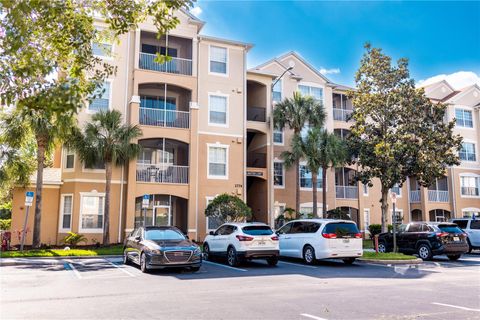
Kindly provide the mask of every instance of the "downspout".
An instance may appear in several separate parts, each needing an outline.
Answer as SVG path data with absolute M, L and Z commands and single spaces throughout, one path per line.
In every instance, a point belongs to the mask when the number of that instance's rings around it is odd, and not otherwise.
M 247 119 L 247 88 L 246 65 L 247 47 L 245 47 L 243 66 L 243 78 L 244 76 L 243 83 L 243 118 L 244 116 L 243 123 L 243 128 L 244 134 L 242 143 L 243 155 L 243 162 L 242 167 L 243 181 L 242 190 L 243 195 L 243 199 L 246 204 L 248 200 L 247 197 L 247 188 L 246 165 L 246 161 L 247 151 L 246 147 L 247 135 L 247 127 L 246 123 Z
M 453 167 L 450 168 L 451 180 L 450 178 L 451 182 L 452 198 L 453 210 L 453 216 L 451 216 L 451 218 L 455 218 L 458 217 L 456 210 L 456 199 L 455 188 L 454 169 Z M 460 217 L 463 217 L 463 213 L 462 216 Z
M 200 241 L 199 237 L 198 222 L 199 200 L 198 191 L 199 187 L 199 168 L 198 164 L 199 156 L 199 137 L 198 133 L 199 123 L 199 108 L 198 104 L 199 98 L 199 60 L 200 52 L 199 48 L 200 46 L 199 44 L 201 40 L 197 38 L 197 50 L 196 55 L 197 53 L 196 65 L 197 73 L 196 71 L 197 82 L 196 80 L 197 93 L 196 97 L 198 110 L 197 113 L 197 124 L 196 126 L 197 130 L 197 134 L 193 135 L 196 137 L 196 158 L 197 162 L 196 171 L 196 187 L 195 185 L 196 190 L 195 194 L 196 202 L 196 216 L 195 227 L 196 241 Z
M 118 236 L 117 240 L 120 244 L 122 240 L 122 229 L 123 207 L 123 201 L 124 183 L 124 179 L 125 167 L 123 164 L 121 170 L 120 190 L 119 215 L 118 232 Z M 124 118 L 124 124 L 126 124 L 128 104 L 128 94 L 129 66 L 130 60 L 129 62 L 130 50 L 130 40 L 131 36 L 129 30 L 127 40 L 127 60 L 126 58 L 127 64 L 126 70 L 125 85 L 125 95 Z

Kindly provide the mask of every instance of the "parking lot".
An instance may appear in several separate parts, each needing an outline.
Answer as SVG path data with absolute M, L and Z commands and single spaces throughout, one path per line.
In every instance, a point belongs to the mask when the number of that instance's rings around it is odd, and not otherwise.
M 220 263 L 205 262 L 198 273 L 180 270 L 161 270 L 145 275 L 136 267 L 123 265 L 120 259 L 63 259 L 59 265 L 43 260 L 35 264 L 0 267 L 2 319 L 26 318 L 31 319 L 55 319 L 67 317 L 73 319 L 149 318 L 178 319 L 413 319 L 480 319 L 480 252 L 462 257 L 459 261 L 451 262 L 444 256 L 418 266 L 387 266 L 358 263 L 349 266 L 337 261 L 323 261 L 314 266 L 307 266 L 296 260 L 281 260 L 277 267 L 272 268 L 262 261 L 243 264 L 238 268 L 232 268 Z

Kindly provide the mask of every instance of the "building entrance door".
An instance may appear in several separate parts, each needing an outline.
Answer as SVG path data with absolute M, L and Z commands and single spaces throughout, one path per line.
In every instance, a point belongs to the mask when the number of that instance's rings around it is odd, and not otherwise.
M 170 206 L 155 206 L 154 209 L 153 225 L 156 226 L 171 226 L 172 224 L 171 214 L 171 210 Z

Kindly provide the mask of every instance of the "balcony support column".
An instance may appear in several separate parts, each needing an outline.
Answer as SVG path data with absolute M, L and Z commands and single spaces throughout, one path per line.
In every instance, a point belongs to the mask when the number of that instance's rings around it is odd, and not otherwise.
M 190 128 L 189 161 L 189 186 L 188 217 L 187 219 L 188 223 L 188 234 L 190 238 L 200 241 L 199 216 L 204 214 L 200 211 L 200 207 L 198 196 L 199 187 L 198 174 L 198 150 L 199 146 L 198 123 L 198 118 L 199 108 L 197 102 L 190 102 Z

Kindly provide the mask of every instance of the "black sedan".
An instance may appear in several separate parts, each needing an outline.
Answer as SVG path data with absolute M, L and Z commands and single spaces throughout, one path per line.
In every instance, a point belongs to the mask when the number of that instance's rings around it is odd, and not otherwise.
M 200 269 L 202 261 L 202 255 L 200 247 L 191 241 L 176 227 L 161 227 L 151 226 L 149 227 L 140 227 L 131 232 L 125 241 L 124 250 L 124 263 L 127 264 L 133 262 L 140 266 L 141 272 L 147 272 L 151 269 L 159 269 L 169 267 L 187 267 L 195 272 Z

